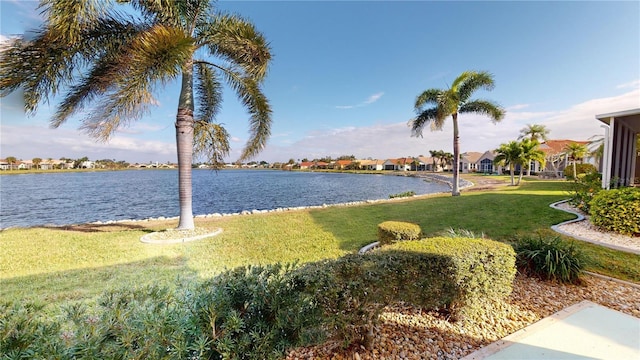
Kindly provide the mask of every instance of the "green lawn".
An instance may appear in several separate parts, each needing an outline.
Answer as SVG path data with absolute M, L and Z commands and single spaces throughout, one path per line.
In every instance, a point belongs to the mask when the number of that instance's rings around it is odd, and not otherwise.
M 549 208 L 550 203 L 567 197 L 566 182 L 550 181 L 528 181 L 517 187 L 505 187 L 494 191 L 468 192 L 459 197 L 442 195 L 367 205 L 208 219 L 196 219 L 197 226 L 214 229 L 220 226 L 225 231 L 217 237 L 192 243 L 169 245 L 148 245 L 138 241 L 145 233 L 175 226 L 176 222 L 137 223 L 119 226 L 89 226 L 60 229 L 43 228 L 11 229 L 0 232 L 0 300 L 17 300 L 30 299 L 49 303 L 93 298 L 108 288 L 160 283 L 177 285 L 217 274 L 225 269 L 243 265 L 282 262 L 305 262 L 340 256 L 376 240 L 376 225 L 384 220 L 399 220 L 419 223 L 426 235 L 435 235 L 451 227 L 471 230 L 497 240 L 508 240 L 513 233 L 537 231 L 575 216 Z M 586 251 L 598 261 L 589 269 L 640 283 L 640 257 L 586 244 Z

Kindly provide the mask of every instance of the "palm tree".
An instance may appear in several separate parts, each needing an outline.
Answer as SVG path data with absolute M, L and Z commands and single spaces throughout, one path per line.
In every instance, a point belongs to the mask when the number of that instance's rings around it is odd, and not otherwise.
M 574 181 L 577 181 L 577 173 L 576 164 L 577 160 L 582 159 L 589 153 L 588 149 L 585 145 L 573 142 L 566 145 L 564 149 L 566 154 L 572 162 L 573 168 L 573 177 Z
M 527 124 L 527 126 L 520 130 L 520 135 L 517 140 L 519 140 L 527 138 L 531 140 L 539 143 L 547 140 L 547 136 L 550 132 L 545 125 L 533 124 Z M 527 176 L 530 176 L 531 172 L 530 166 L 527 166 Z
M 9 164 L 10 168 L 10 170 L 13 170 L 13 166 L 17 161 L 16 157 L 10 156 L 9 156 L 5 159 L 8 164 Z
M 494 160 L 494 164 L 500 164 L 504 166 L 509 166 L 510 173 L 511 179 L 511 186 L 514 186 L 514 179 L 515 165 L 522 165 L 522 156 L 523 150 L 520 142 L 515 141 L 511 141 L 506 144 L 501 144 L 499 148 L 495 150 L 497 154 Z M 521 174 L 522 172 L 522 166 L 521 168 Z
M 517 140 L 528 138 L 533 141 L 541 142 L 541 140 L 546 141 L 548 135 L 550 131 L 546 127 L 545 125 L 533 124 L 527 124 L 526 127 L 520 130 L 520 135 Z
M 530 167 L 531 162 L 536 161 L 540 163 L 543 168 L 544 168 L 546 160 L 545 153 L 539 149 L 539 144 L 536 140 L 532 140 L 525 138 L 520 142 L 520 146 L 522 151 L 521 156 L 522 160 L 521 169 L 518 180 L 517 185 L 519 185 L 522 178 L 523 172 L 522 166 L 527 169 L 527 176 L 531 175 L 530 174 Z
M 38 169 L 42 161 L 42 160 L 43 159 L 35 157 L 37 158 L 33 158 L 32 161 L 33 165 Z
M 493 76 L 487 72 L 466 71 L 456 78 L 449 89 L 427 89 L 417 97 L 414 106 L 418 115 L 409 122 L 413 136 L 421 136 L 425 125 L 430 124 L 432 130 L 442 130 L 447 117 L 451 115 L 453 123 L 453 159 L 459 159 L 460 150 L 459 141 L 458 113 L 475 113 L 489 116 L 494 123 L 499 122 L 504 116 L 505 110 L 490 100 L 470 100 L 471 95 L 478 89 L 492 90 L 494 86 Z M 453 177 L 452 196 L 459 196 L 459 162 L 455 161 L 453 165 Z M 433 107 L 424 108 L 428 105 Z
M 441 153 L 443 153 L 443 151 L 441 150 L 429 150 L 430 155 L 432 158 L 432 167 L 433 165 L 432 171 L 436 173 L 436 169 L 437 165 L 436 160 L 439 159 Z
M 98 139 L 107 140 L 119 127 L 140 118 L 155 101 L 152 90 L 181 78 L 175 125 L 179 174 L 180 229 L 193 229 L 191 170 L 194 153 L 207 156 L 210 163 L 219 164 L 229 152 L 229 133 L 214 120 L 222 102 L 222 83 L 226 82 L 247 109 L 250 116 L 250 137 L 241 155 L 241 159 L 252 157 L 264 147 L 270 134 L 271 108 L 260 87 L 271 57 L 270 48 L 263 35 L 248 21 L 238 16 L 215 12 L 211 0 L 148 1 L 144 0 L 91 2 L 66 0 L 49 0 L 41 4 L 46 21 L 33 40 L 17 39 L 1 53 L 0 88 L 2 97 L 19 88 L 24 91 L 25 111 L 35 113 L 38 103 L 47 101 L 61 90 L 67 90 L 51 121 L 56 128 L 91 104 L 91 115 L 82 121 L 82 129 Z M 132 16 L 121 15 L 133 11 L 138 13 Z

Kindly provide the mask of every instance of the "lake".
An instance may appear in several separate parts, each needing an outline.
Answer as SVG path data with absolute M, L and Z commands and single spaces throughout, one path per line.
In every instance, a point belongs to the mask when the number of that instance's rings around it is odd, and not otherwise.
M 74 224 L 115 220 L 144 219 L 155 217 L 173 217 L 179 215 L 178 189 L 178 170 L 126 170 L 124 171 L 51 173 L 8 175 L 0 175 L 0 228 Z M 329 204 L 368 200 L 387 199 L 389 195 L 412 191 L 418 194 L 436 193 L 450 191 L 446 184 L 429 182 L 414 177 L 362 174 L 257 170 L 230 170 L 216 171 L 201 169 L 193 169 L 193 215 L 247 211 Z

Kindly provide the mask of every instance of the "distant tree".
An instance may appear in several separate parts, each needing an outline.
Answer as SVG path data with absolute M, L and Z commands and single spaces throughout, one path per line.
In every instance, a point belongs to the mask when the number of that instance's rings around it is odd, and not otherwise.
M 430 155 L 432 159 L 432 171 L 435 172 L 436 170 L 437 165 L 437 161 L 439 158 L 439 153 L 443 151 L 441 150 L 429 150 Z
M 309 159 L 308 158 L 304 158 L 300 161 L 303 162 L 309 162 Z
M 530 140 L 535 141 L 541 142 L 547 140 L 547 136 L 550 132 L 545 125 L 533 124 L 527 124 L 527 126 L 520 130 L 520 136 L 517 138 L 520 140 L 525 138 L 529 138 Z
M 522 151 L 521 158 L 522 156 L 522 166 L 527 169 L 527 176 L 531 175 L 530 174 L 531 167 L 530 163 L 535 161 L 540 163 L 543 168 L 544 168 L 546 160 L 545 153 L 539 149 L 539 143 L 535 140 L 531 140 L 525 137 L 520 143 Z M 523 172 L 522 168 L 519 175 L 518 184 L 519 184 L 522 178 Z
M 447 117 L 451 115 L 453 123 L 453 151 L 454 159 L 458 159 L 460 153 L 459 136 L 458 113 L 475 113 L 488 116 L 494 123 L 500 121 L 504 117 L 505 111 L 496 103 L 486 100 L 469 100 L 473 93 L 479 89 L 492 90 L 494 86 L 493 76 L 487 72 L 466 71 L 456 78 L 449 89 L 429 89 L 420 94 L 416 99 L 414 107 L 418 115 L 410 121 L 412 136 L 421 136 L 425 125 L 430 124 L 432 130 L 442 130 Z M 452 196 L 459 196 L 459 162 L 455 161 L 453 165 L 453 177 Z M 432 107 L 425 108 L 426 105 L 432 105 Z
M 32 159 L 32 162 L 36 169 L 39 169 L 41 162 L 42 164 L 42 159 L 38 157 Z
M 89 161 L 89 160 L 87 156 L 84 156 L 84 157 L 77 159 L 73 162 L 73 168 L 76 169 L 82 167 L 82 164 L 87 161 Z
M 17 163 L 17 158 L 13 156 L 9 156 L 4 160 L 6 160 L 10 167 L 10 170 L 13 170 L 13 165 Z
M 577 177 L 576 162 L 583 159 L 588 153 L 588 149 L 585 145 L 573 142 L 565 146 L 564 150 L 566 154 L 572 162 L 573 168 L 573 175 L 574 181 L 577 181 Z
M 514 179 L 515 165 L 522 165 L 522 148 L 520 143 L 516 141 L 511 141 L 505 144 L 501 144 L 499 148 L 495 150 L 497 154 L 494 159 L 494 163 L 509 167 L 510 174 L 511 180 L 511 185 L 515 186 Z
M 356 157 L 353 155 L 342 155 L 337 158 L 337 160 L 356 160 Z

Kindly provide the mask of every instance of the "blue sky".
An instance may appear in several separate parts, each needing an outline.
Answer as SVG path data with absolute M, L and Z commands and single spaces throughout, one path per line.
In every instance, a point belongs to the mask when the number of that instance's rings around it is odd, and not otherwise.
M 505 119 L 496 126 L 482 116 L 460 115 L 462 151 L 486 151 L 515 138 L 526 124 L 544 124 L 551 130 L 550 138 L 584 140 L 604 132 L 594 115 L 640 107 L 640 2 L 480 2 L 284 1 L 220 1 L 218 9 L 238 13 L 252 20 L 270 42 L 274 56 L 264 88 L 273 108 L 272 135 L 266 148 L 255 160 L 277 161 L 328 156 L 353 155 L 359 158 L 386 158 L 425 155 L 431 150 L 452 151 L 452 129 L 449 119 L 443 131 L 425 131 L 423 138 L 412 138 L 407 123 L 414 115 L 413 104 L 419 92 L 429 88 L 446 88 L 464 70 L 486 70 L 494 74 L 496 86 L 492 92 L 479 91 L 474 97 L 492 99 L 508 109 Z M 48 124 L 52 108 L 43 103 L 34 117 L 24 117 L 18 95 L 0 99 L 0 157 L 14 156 L 20 159 L 88 156 L 91 160 L 113 158 L 130 162 L 175 161 L 175 118 L 178 90 L 173 83 L 157 93 L 159 104 L 149 115 L 121 130 L 107 143 L 97 142 L 77 130 L 80 121 L 73 119 L 58 129 L 49 129 Z M 38 25 L 37 1 L 0 1 L 0 33 L 2 40 Z M 218 121 L 224 124 L 233 138 L 230 161 L 236 160 L 248 136 L 248 117 L 231 92 L 227 91 Z

